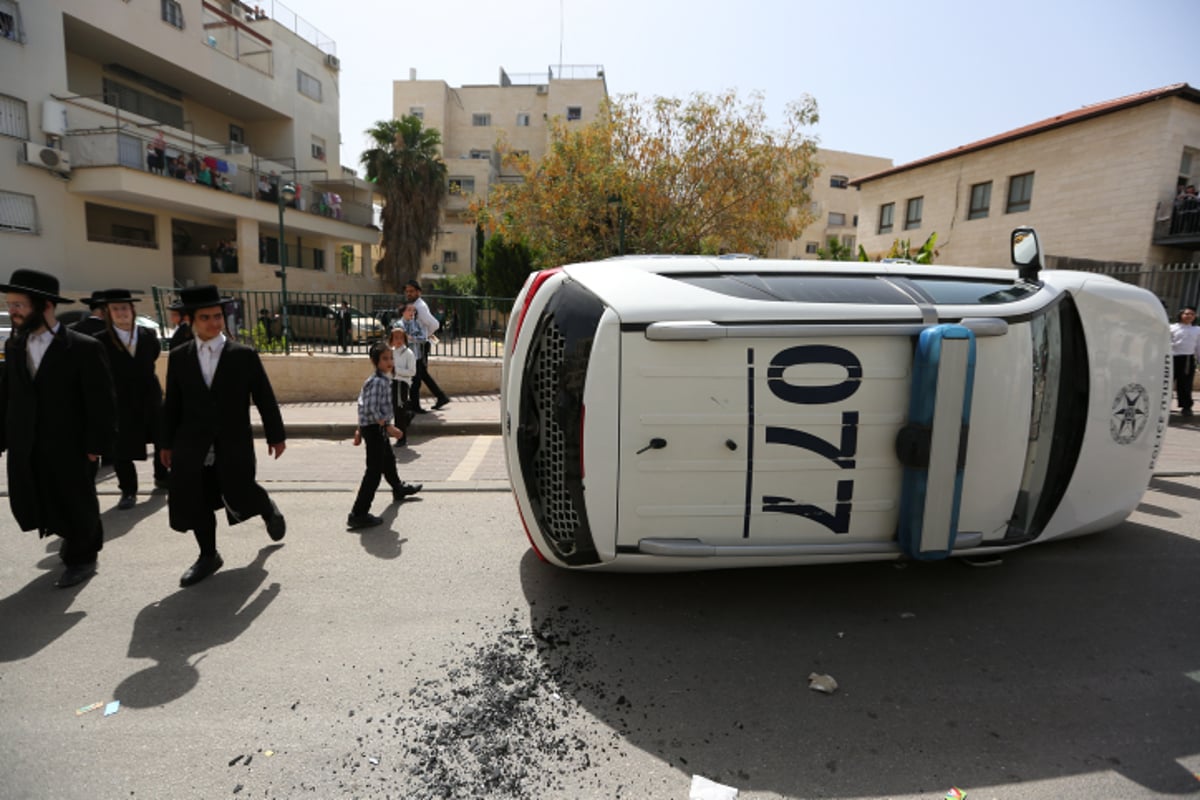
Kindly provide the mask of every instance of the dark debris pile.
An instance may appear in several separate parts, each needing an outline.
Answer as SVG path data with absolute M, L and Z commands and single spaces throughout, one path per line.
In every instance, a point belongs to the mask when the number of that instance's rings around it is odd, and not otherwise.
M 584 685 L 592 661 L 585 646 L 586 630 L 582 624 L 559 619 L 531 632 L 514 614 L 500 627 L 487 632 L 460 657 L 442 665 L 442 677 L 424 680 L 406 691 L 383 691 L 377 699 L 386 711 L 363 718 L 355 749 L 338 760 L 339 786 L 356 797 L 451 798 L 542 798 L 587 781 L 598 758 L 606 760 L 618 749 L 619 736 L 595 722 L 574 698 L 578 693 L 595 690 Z

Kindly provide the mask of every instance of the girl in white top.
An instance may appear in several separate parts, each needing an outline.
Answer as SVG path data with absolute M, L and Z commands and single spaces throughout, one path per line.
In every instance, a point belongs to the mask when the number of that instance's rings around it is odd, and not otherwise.
M 395 425 L 400 429 L 402 435 L 396 440 L 395 447 L 406 447 L 406 432 L 411 416 L 405 409 L 406 400 L 411 382 L 416 373 L 416 356 L 408 346 L 406 332 L 399 324 L 390 331 L 388 343 L 393 352 L 392 395 Z

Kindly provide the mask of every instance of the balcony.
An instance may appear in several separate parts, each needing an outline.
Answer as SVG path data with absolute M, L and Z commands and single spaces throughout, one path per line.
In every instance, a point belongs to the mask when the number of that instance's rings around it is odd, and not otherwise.
M 1200 199 L 1186 199 L 1171 205 L 1169 216 L 1161 212 L 1156 219 L 1153 236 L 1153 244 L 1161 246 L 1193 248 L 1200 248 Z
M 290 207 L 312 216 L 291 214 L 288 226 L 336 238 L 373 243 L 379 238 L 374 224 L 373 189 L 364 182 L 330 177 L 323 171 L 298 171 L 282 161 L 263 159 L 241 146 L 217 143 L 163 125 L 166 163 L 160 166 L 152 147 L 154 137 L 150 129 L 123 119 L 123 126 L 94 129 L 78 129 L 64 137 L 63 148 L 70 154 L 72 191 L 138 205 L 172 209 L 212 219 L 253 218 L 262 223 L 273 223 L 277 214 L 276 188 L 282 180 L 297 184 L 298 198 Z M 186 178 L 190 166 L 193 180 L 206 162 L 213 177 L 210 186 Z

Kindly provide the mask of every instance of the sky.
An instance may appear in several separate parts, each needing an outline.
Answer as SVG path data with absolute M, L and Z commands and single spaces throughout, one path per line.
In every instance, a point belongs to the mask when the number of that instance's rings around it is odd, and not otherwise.
M 393 0 L 281 0 L 295 13 L 335 42 L 340 63 L 341 164 L 355 168 L 367 142 L 364 130 L 392 115 L 391 85 L 415 69 L 419 79 L 442 79 L 452 86 L 497 83 L 501 66 L 510 74 L 539 73 L 554 65 L 603 65 L 609 94 L 688 98 L 692 93 L 761 92 L 769 118 L 780 124 L 784 105 L 807 94 L 815 98 L 821 119 L 810 131 L 824 148 L 889 158 L 898 165 L 1085 106 L 1180 82 L 1200 88 L 1200 0 L 1009 0 L 1000 3 L 975 0 L 822 0 L 506 0 L 456 0 L 452 3 Z

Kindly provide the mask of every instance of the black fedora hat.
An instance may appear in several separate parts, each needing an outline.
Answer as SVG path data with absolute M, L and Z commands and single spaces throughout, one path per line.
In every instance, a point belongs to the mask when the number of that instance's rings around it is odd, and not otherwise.
M 89 309 L 95 309 L 102 306 L 104 302 L 99 296 L 103 293 L 97 290 L 90 295 L 79 300 L 79 302 L 87 305 Z
M 0 291 L 20 293 L 49 300 L 57 304 L 63 304 L 74 303 L 74 300 L 59 295 L 59 280 L 52 275 L 31 269 L 17 269 L 12 274 L 7 284 L 0 284 Z
M 116 288 L 94 292 L 90 300 L 97 305 L 107 305 L 111 303 L 132 303 L 137 302 L 141 298 L 134 297 L 132 292 L 128 289 Z
M 221 297 L 219 291 L 215 285 L 203 285 L 181 289 L 179 298 L 176 304 L 178 310 L 190 312 L 202 308 L 223 305 L 232 301 L 231 297 Z

